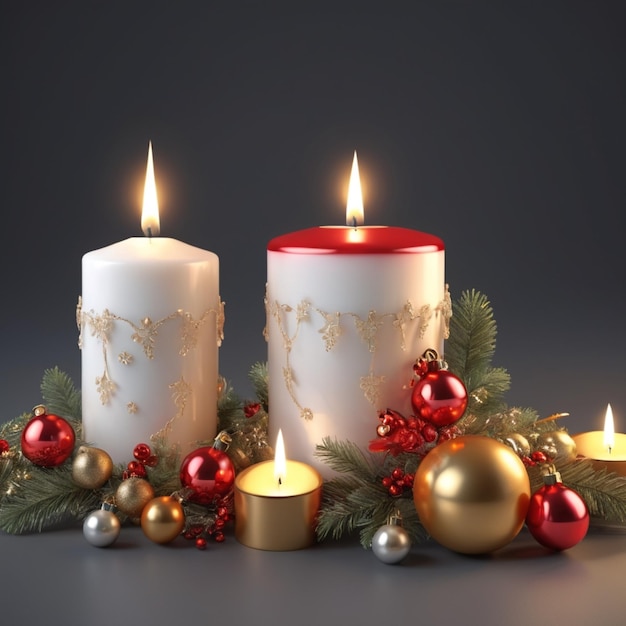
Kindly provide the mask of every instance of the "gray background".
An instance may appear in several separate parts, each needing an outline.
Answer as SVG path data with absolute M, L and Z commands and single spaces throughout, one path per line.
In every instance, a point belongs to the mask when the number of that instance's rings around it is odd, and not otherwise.
M 401 225 L 441 236 L 447 247 L 446 274 L 454 299 L 465 289 L 477 288 L 491 299 L 499 331 L 494 364 L 507 368 L 513 378 L 508 403 L 536 408 L 542 416 L 566 410 L 570 431 L 600 428 L 607 402 L 612 402 L 618 429 L 626 430 L 624 251 L 626 99 L 624 40 L 626 5 L 620 1 L 286 3 L 3 2 L 0 17 L 2 96 L 0 103 L 0 173 L 2 299 L 0 331 L 0 419 L 9 419 L 39 403 L 39 385 L 44 369 L 58 365 L 80 385 L 80 362 L 74 313 L 81 286 L 81 258 L 83 253 L 140 233 L 139 216 L 148 140 L 153 140 L 163 234 L 218 253 L 221 264 L 221 295 L 226 304 L 226 340 L 220 352 L 220 371 L 244 398 L 251 393 L 247 377 L 250 365 L 267 357 L 262 334 L 266 244 L 275 235 L 316 225 L 342 223 L 352 151 L 357 149 L 365 185 L 367 223 Z

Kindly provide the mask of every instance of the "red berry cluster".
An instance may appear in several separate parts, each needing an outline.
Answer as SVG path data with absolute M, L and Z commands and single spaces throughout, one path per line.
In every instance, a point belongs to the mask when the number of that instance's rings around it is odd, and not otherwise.
M 8 441 L 4 439 L 0 439 L 0 455 L 4 453 L 9 451 L 10 447 L 10 445 Z
M 415 453 L 423 457 L 430 449 L 436 445 L 459 435 L 460 431 L 455 425 L 448 425 L 439 427 L 421 418 L 413 416 L 406 418 L 396 410 L 389 409 L 379 412 L 380 423 L 377 429 L 378 439 L 372 440 L 369 445 L 369 449 L 374 452 L 386 451 L 394 455 L 402 453 Z
M 388 491 L 391 496 L 396 497 L 401 496 L 404 492 L 413 489 L 414 475 L 410 473 L 406 473 L 402 468 L 395 468 L 391 473 L 391 474 L 382 478 L 382 484 Z
M 532 452 L 530 456 L 525 455 L 521 457 L 521 459 L 525 466 L 530 467 L 547 463 L 551 460 L 549 458 L 543 451 L 537 450 L 539 451 Z
M 123 480 L 131 477 L 146 478 L 147 474 L 146 467 L 153 467 L 157 465 L 158 461 L 158 457 L 152 454 L 151 448 L 146 443 L 140 443 L 134 448 L 133 455 L 135 459 L 127 464 L 127 469 L 122 473 Z
M 207 546 L 208 538 L 219 543 L 225 540 L 224 528 L 227 522 L 232 519 L 231 509 L 228 498 L 223 498 L 217 505 L 214 518 L 208 524 L 193 524 L 185 530 L 183 535 L 185 539 L 195 542 L 196 547 L 200 550 L 204 550 Z

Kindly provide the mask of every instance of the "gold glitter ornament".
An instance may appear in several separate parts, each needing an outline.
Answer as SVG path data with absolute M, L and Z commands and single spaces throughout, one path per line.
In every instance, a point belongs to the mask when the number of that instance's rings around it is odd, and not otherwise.
M 153 499 L 155 494 L 152 486 L 147 480 L 137 477 L 129 477 L 121 482 L 115 494 L 115 503 L 117 508 L 123 513 L 132 518 L 136 518 L 140 516 L 144 507 Z
M 537 448 L 546 454 L 547 457 L 554 463 L 558 464 L 571 462 L 577 457 L 577 448 L 576 443 L 572 437 L 564 430 L 557 430 L 552 432 L 542 433 L 537 440 Z
M 468 554 L 482 554 L 494 551 L 505 546 L 520 532 L 525 520 L 531 495 L 529 478 L 525 466 L 515 452 L 508 446 L 492 438 L 478 435 L 465 435 L 445 442 L 432 449 L 421 462 L 415 474 L 413 495 L 417 513 L 426 531 L 440 544 L 456 552 Z
M 185 524 L 185 516 L 181 503 L 177 498 L 170 496 L 162 496 L 153 499 L 145 506 L 141 515 L 141 527 L 145 535 L 154 542 L 160 544 L 170 543 L 183 531 Z
M 113 462 L 109 454 L 105 451 L 98 448 L 83 445 L 79 447 L 72 463 L 72 478 L 75 484 L 86 489 L 96 489 L 102 486 L 108 481 L 112 474 L 113 470 Z

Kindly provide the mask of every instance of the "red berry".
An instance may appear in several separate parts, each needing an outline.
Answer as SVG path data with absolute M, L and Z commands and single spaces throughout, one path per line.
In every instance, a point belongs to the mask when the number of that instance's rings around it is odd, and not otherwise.
M 151 454 L 151 450 L 149 446 L 144 443 L 140 443 L 134 448 L 133 455 L 138 461 L 145 461 Z
M 400 468 L 395 468 L 392 472 L 391 476 L 394 481 L 396 481 L 401 480 L 404 476 L 404 471 Z
M 145 478 L 147 474 L 146 470 L 143 464 L 138 461 L 130 461 L 127 467 L 129 475 L 134 477 Z
M 537 463 L 546 463 L 547 461 L 547 457 L 545 453 L 541 451 L 536 451 L 531 454 L 531 459 Z
M 391 495 L 395 497 L 401 495 L 403 491 L 403 488 L 399 485 L 395 483 L 390 486 L 388 490 L 390 494 Z
M 219 531 L 214 534 L 213 537 L 216 542 L 222 542 L 225 540 L 225 536 L 223 532 Z
M 207 545 L 207 540 L 202 537 L 198 537 L 195 542 L 197 549 L 201 550 L 205 550 Z
M 384 487 L 388 489 L 393 483 L 393 478 L 392 480 L 391 476 L 386 476 L 382 479 L 382 483 Z
M 4 439 L 0 439 L 0 454 L 2 454 L 9 451 L 10 447 L 8 441 Z

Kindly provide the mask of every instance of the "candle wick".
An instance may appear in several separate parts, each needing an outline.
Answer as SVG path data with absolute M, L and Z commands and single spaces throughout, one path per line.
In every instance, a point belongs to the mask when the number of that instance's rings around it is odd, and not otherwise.
M 152 227 L 148 226 L 147 229 L 147 233 L 149 238 L 152 238 Z
M 611 455 L 612 451 L 612 446 L 610 445 L 608 445 L 608 454 Z
M 356 216 L 353 215 L 352 220 L 353 222 L 353 226 L 354 230 L 357 230 L 357 220 Z
M 278 477 L 278 483 L 280 487 L 282 484 L 282 478 L 280 477 Z

